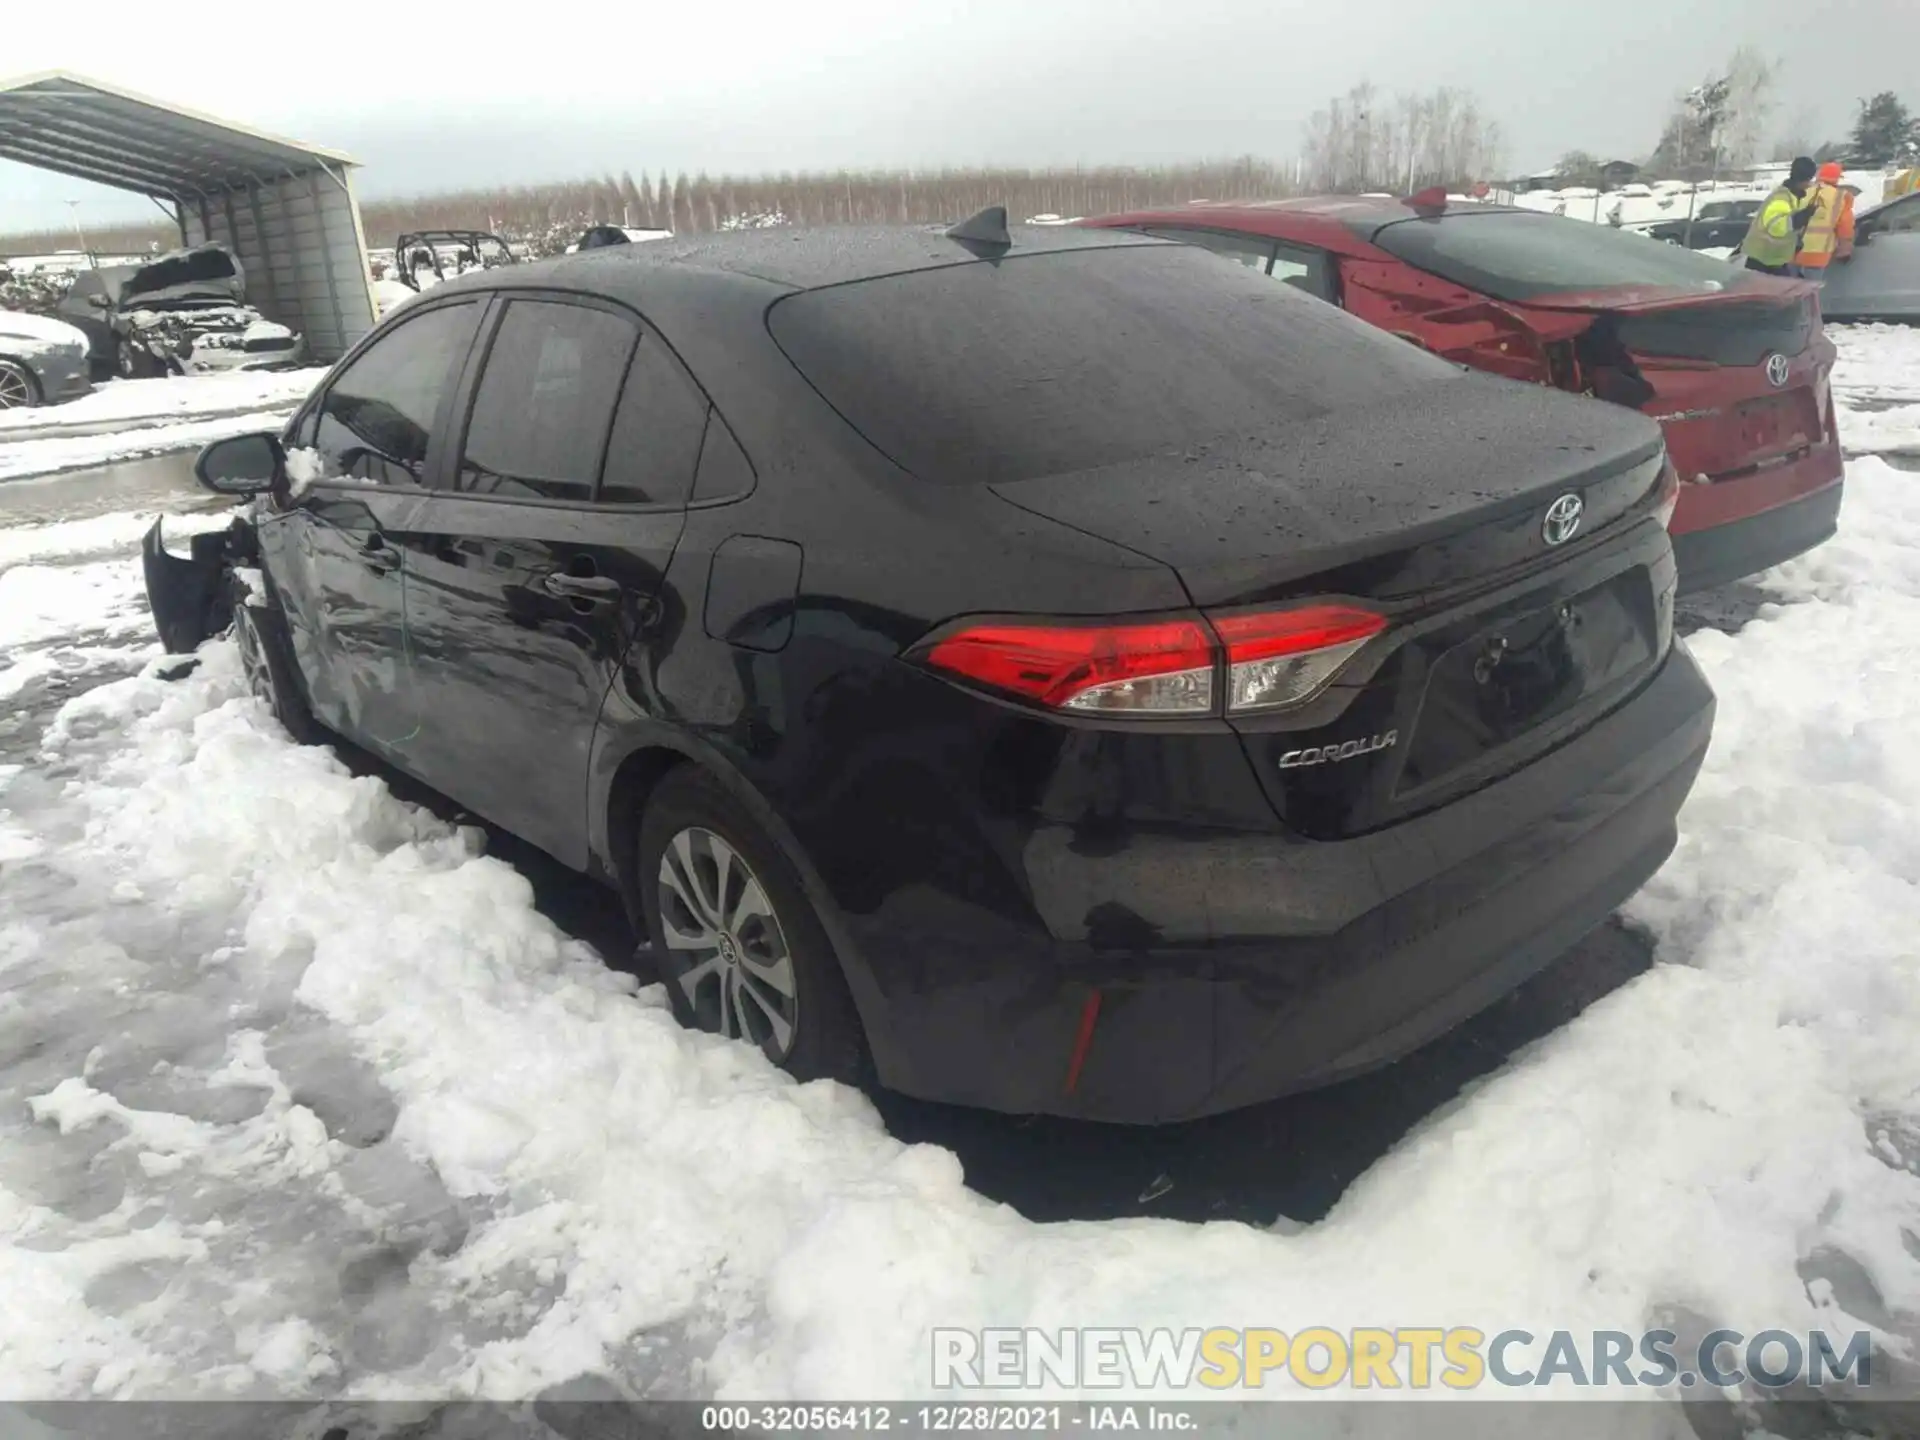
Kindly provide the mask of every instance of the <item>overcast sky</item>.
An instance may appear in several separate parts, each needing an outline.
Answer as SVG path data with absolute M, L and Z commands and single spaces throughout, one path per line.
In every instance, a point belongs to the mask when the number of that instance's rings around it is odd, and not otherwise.
M 1744 41 L 1788 61 L 1770 131 L 1842 135 L 1861 96 L 1892 88 L 1920 108 L 1920 3 L 1910 0 L 1363 0 L 696 0 L 608 7 L 553 3 L 451 5 L 331 0 L 323 6 L 191 7 L 90 0 L 84 6 L 24 5 L 0 21 L 0 71 L 64 68 L 355 156 L 363 197 L 601 174 L 996 163 L 1034 165 L 1294 155 L 1307 114 L 1363 78 L 1385 91 L 1450 85 L 1473 90 L 1506 131 L 1509 171 L 1544 165 L 1572 147 L 1635 158 L 1650 150 L 1672 96 L 1705 77 Z M 68 222 L 73 198 L 83 222 L 152 215 L 148 202 L 0 162 L 0 233 Z

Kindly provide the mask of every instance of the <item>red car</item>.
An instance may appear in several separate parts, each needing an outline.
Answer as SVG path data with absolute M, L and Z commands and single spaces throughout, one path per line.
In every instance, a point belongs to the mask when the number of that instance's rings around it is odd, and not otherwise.
M 1590 394 L 1643 410 L 1662 424 L 1672 460 L 1686 481 L 1672 525 L 1682 591 L 1699 591 L 1763 569 L 1817 546 L 1835 531 L 1844 475 L 1828 381 L 1836 350 L 1825 336 L 1814 285 L 1733 269 L 1720 260 L 1585 222 L 1483 203 L 1450 203 L 1430 192 L 1407 200 L 1315 198 L 1258 203 L 1207 203 L 1082 220 L 1083 225 L 1131 229 L 1201 245 L 1297 286 L 1440 355 L 1497 374 Z

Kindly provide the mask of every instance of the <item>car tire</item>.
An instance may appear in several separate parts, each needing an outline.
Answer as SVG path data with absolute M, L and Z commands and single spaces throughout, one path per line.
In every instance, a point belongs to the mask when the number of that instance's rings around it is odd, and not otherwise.
M 707 773 L 689 764 L 669 773 L 655 789 L 641 820 L 634 885 L 644 911 L 653 967 L 681 1024 L 753 1043 L 772 1061 L 801 1080 L 828 1078 L 859 1084 L 867 1077 L 866 1049 L 860 1023 L 833 947 L 789 859 L 741 804 Z
M 263 702 L 297 745 L 323 744 L 326 735 L 312 713 L 298 679 L 282 627 L 275 625 L 268 612 L 241 599 L 233 607 L 233 632 L 250 693 Z
M 163 365 L 147 352 L 120 339 L 115 345 L 114 373 L 123 379 L 157 378 L 165 373 Z
M 31 408 L 41 403 L 42 397 L 36 376 L 26 366 L 12 360 L 0 359 L 0 410 Z

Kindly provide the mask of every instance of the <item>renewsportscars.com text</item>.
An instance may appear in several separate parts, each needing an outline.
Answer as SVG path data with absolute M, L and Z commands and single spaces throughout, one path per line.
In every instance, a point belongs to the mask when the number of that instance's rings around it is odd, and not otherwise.
M 934 1330 L 931 1382 L 942 1389 L 1039 1390 L 1045 1388 L 1227 1391 L 1287 1383 L 1312 1389 L 1473 1390 L 1487 1385 L 1535 1388 L 1731 1387 L 1749 1383 L 1772 1389 L 1797 1384 L 1871 1386 L 1872 1336 L 1864 1331 L 1837 1338 L 1821 1332 L 1715 1330 L 1688 1345 L 1673 1331 L 1486 1331 L 1463 1327 L 1312 1327 L 1289 1334 L 1275 1328 Z

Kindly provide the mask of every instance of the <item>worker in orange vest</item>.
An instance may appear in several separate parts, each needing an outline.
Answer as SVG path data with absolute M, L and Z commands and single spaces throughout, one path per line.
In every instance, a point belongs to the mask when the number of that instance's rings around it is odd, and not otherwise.
M 1860 192 L 1857 186 L 1842 184 L 1841 189 L 1841 208 L 1836 230 L 1835 263 L 1844 263 L 1850 260 L 1854 252 L 1855 234 L 1855 202 Z
M 1794 263 L 1800 274 L 1819 283 L 1823 279 L 1839 248 L 1843 227 L 1850 252 L 1853 227 L 1851 199 L 1841 188 L 1842 167 L 1836 162 L 1827 162 L 1819 167 L 1811 196 L 1813 215 L 1801 235 Z

